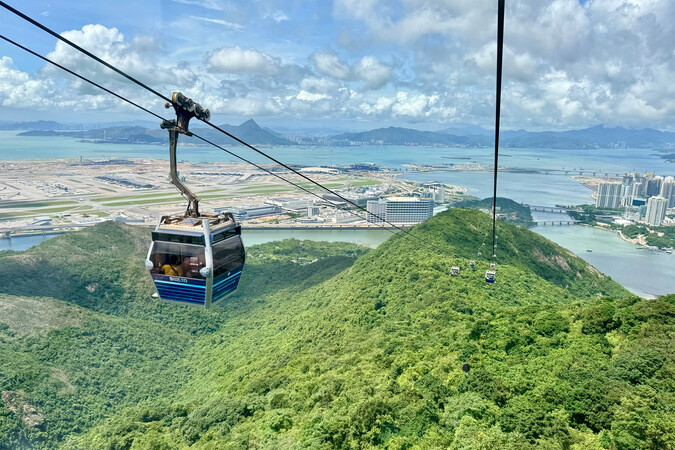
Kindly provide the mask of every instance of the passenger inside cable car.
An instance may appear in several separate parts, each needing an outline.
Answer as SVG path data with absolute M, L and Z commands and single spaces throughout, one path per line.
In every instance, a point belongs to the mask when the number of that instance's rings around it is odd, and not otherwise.
M 197 279 L 203 279 L 203 277 L 199 272 L 205 265 L 205 260 L 204 247 L 195 245 L 182 244 L 158 241 L 154 244 L 152 253 L 150 259 L 155 266 L 151 269 L 151 273 L 157 273 L 169 276 L 176 276 Z
M 165 258 L 165 264 L 161 266 L 161 271 L 164 275 L 175 276 L 183 277 L 183 271 L 178 256 L 174 254 L 166 254 L 164 260 Z

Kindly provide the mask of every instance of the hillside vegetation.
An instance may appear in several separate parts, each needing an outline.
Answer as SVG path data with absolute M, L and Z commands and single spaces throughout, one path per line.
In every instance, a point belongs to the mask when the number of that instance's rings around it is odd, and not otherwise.
M 76 252 L 109 241 L 117 250 L 101 247 L 64 272 L 78 279 L 52 287 L 11 279 L 0 290 L 17 305 L 17 296 L 49 296 L 46 306 L 62 305 L 65 310 L 44 326 L 31 332 L 30 325 L 4 325 L 0 374 L 6 399 L 0 409 L 0 436 L 45 447 L 85 448 L 531 448 L 672 448 L 675 444 L 675 363 L 672 350 L 675 333 L 675 296 L 648 301 L 634 297 L 582 260 L 540 236 L 513 225 L 499 223 L 497 284 L 489 285 L 482 279 L 489 260 L 476 256 L 492 218 L 469 209 L 454 209 L 439 215 L 370 251 L 351 245 L 286 241 L 252 247 L 239 291 L 213 312 L 157 303 L 147 298 L 152 289 L 132 253 L 144 247 L 142 232 L 111 224 L 54 239 L 26 253 L 0 256 L 2 266 L 37 277 L 33 262 L 40 259 L 53 266 L 65 265 L 65 250 Z M 144 275 L 133 284 L 116 264 L 99 266 L 109 261 L 126 261 L 129 272 Z M 97 377 L 89 365 L 105 365 L 107 377 Z M 123 372 L 128 365 L 132 372 L 147 371 L 137 381 Z M 452 264 L 463 268 L 458 278 L 447 275 Z M 80 405 L 87 413 L 78 415 L 62 405 Z M 96 282 L 99 299 L 85 287 Z M 476 271 L 469 270 L 468 259 L 477 259 Z M 47 271 L 48 282 L 61 276 Z M 108 338 L 106 350 L 95 343 Z
M 510 199 L 501 197 L 497 197 L 496 205 L 499 209 L 498 216 L 508 223 L 519 225 L 528 228 L 535 226 L 532 216 L 530 207 L 516 202 Z M 492 210 L 494 197 L 490 197 L 481 200 L 477 199 L 463 200 L 452 206 L 456 207 L 465 207 L 490 211 Z

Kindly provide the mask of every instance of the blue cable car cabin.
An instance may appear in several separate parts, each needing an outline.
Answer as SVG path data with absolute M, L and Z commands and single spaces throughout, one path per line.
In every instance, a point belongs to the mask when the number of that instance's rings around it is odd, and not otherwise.
M 485 279 L 487 283 L 495 283 L 496 281 L 496 272 L 493 270 L 487 270 L 485 275 Z
M 241 229 L 230 212 L 217 216 L 213 215 L 196 217 L 174 216 L 163 216 L 152 234 L 152 242 L 146 262 L 146 267 L 150 272 L 161 300 L 200 306 L 207 308 L 225 297 L 236 289 L 245 263 L 245 251 L 241 237 Z

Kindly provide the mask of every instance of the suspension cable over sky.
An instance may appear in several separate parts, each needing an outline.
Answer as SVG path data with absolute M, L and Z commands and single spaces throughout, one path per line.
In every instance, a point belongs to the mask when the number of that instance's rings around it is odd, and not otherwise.
M 502 71 L 503 49 L 504 26 L 505 4 L 505 0 L 498 0 L 498 22 L 497 45 L 496 103 L 495 128 L 494 172 L 493 189 L 493 209 L 492 213 L 493 217 L 492 230 L 492 256 L 495 257 L 496 253 L 496 214 L 497 192 L 498 170 L 498 155 L 499 143 L 500 121 L 501 90 L 502 86 Z
M 49 28 L 0 0 L 0 5 L 11 12 L 67 44 L 119 74 L 165 101 L 172 103 L 170 99 L 133 77 L 112 65 Z M 380 217 L 376 214 L 370 213 L 363 207 L 296 170 L 264 152 L 249 144 L 208 121 L 201 120 L 205 123 L 238 142 L 315 185 L 345 202 L 389 225 L 399 230 L 404 229 Z M 59 67 L 97 87 L 101 86 L 57 64 L 34 52 L 29 51 L 32 54 Z M 198 139 L 215 146 L 240 159 L 259 167 L 227 150 L 195 134 Z M 104 90 L 129 103 L 140 108 L 156 117 L 160 116 L 108 90 Z M 25 47 L 23 47 L 3 36 L 3 39 L 28 51 Z M 366 219 L 350 210 L 345 210 L 364 220 Z M 300 188 L 298 185 L 282 178 L 286 182 Z

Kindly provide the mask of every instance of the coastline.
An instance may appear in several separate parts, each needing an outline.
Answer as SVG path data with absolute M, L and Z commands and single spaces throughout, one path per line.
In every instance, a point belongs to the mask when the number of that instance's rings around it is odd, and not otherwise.
M 646 243 L 646 239 L 643 235 L 639 235 L 638 238 L 630 238 L 624 235 L 621 230 L 616 230 L 598 225 L 580 224 L 587 227 L 592 228 L 613 232 L 621 239 L 629 243 L 633 244 L 642 248 L 658 250 L 658 247 L 650 246 Z

